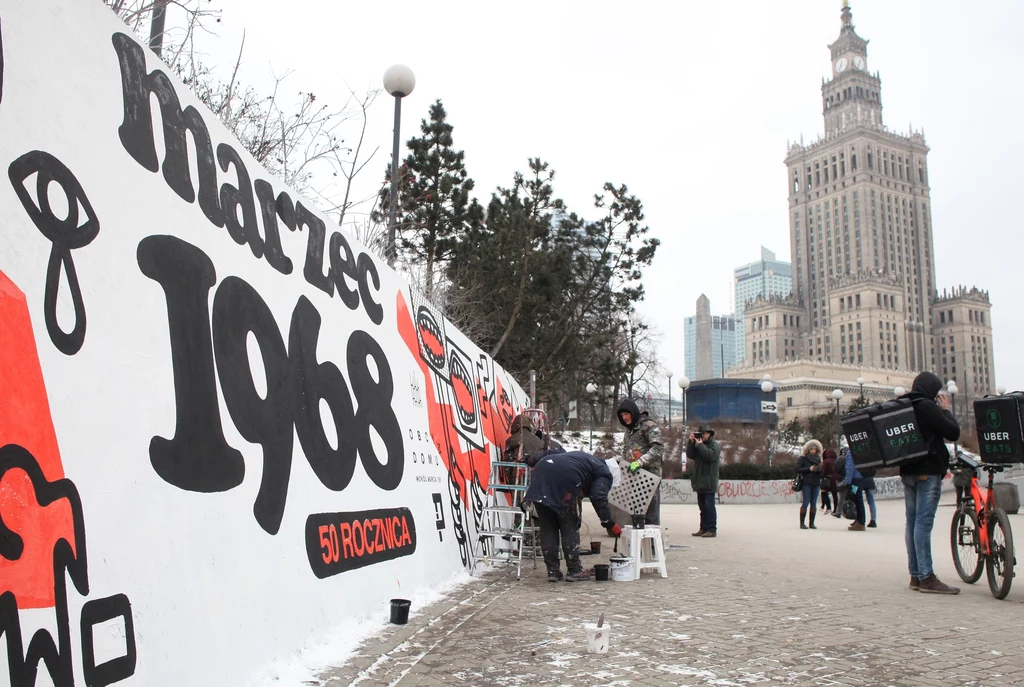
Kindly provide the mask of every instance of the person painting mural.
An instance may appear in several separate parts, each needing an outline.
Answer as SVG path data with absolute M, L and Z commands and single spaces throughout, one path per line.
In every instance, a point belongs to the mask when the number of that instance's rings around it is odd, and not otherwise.
M 557 449 L 550 449 L 529 455 L 525 461 L 533 468 L 524 503 L 535 505 L 540 533 L 541 548 L 550 583 L 563 579 L 559 561 L 559 540 L 566 563 L 565 582 L 575 582 L 587 579 L 583 574 L 579 551 L 582 498 L 588 497 L 603 526 L 610 536 L 619 537 L 623 528 L 615 523 L 608 504 L 608 492 L 620 479 L 619 467 L 615 460 L 602 460 L 582 451 L 564 452 Z
M 641 412 L 633 400 L 627 398 L 620 402 L 617 413 L 620 423 L 626 428 L 623 445 L 623 456 L 630 472 L 635 472 L 641 468 L 661 478 L 664 447 L 660 429 L 655 421 L 650 418 L 647 411 Z M 646 512 L 646 524 L 660 525 L 660 492 L 656 490 Z

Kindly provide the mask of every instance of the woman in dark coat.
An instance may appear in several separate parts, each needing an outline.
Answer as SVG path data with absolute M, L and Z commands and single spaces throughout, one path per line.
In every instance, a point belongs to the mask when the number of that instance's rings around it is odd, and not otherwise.
M 809 511 L 809 527 L 815 530 L 816 505 L 819 493 L 822 474 L 822 444 L 816 440 L 810 440 L 804 445 L 802 454 L 797 463 L 797 473 L 803 477 L 802 498 L 802 504 L 800 510 L 800 529 L 809 529 L 804 520 Z
M 837 482 L 839 478 L 835 468 L 837 459 L 837 455 L 834 449 L 828 448 L 823 451 L 822 468 L 821 497 L 823 514 L 827 514 L 831 512 L 833 508 L 838 506 Z

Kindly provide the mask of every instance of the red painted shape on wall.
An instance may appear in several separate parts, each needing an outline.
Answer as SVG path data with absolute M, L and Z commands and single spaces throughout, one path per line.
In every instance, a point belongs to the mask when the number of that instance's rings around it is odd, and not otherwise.
M 0 270 L 0 445 L 17 444 L 28 450 L 36 459 L 46 479 L 51 482 L 65 477 L 25 296 L 4 273 Z M 26 473 L 15 468 L 7 472 L 0 484 L 0 516 L 8 527 L 24 540 L 24 550 L 17 560 L 0 559 L 0 594 L 10 590 L 16 595 L 19 609 L 54 607 L 53 547 L 60 538 L 65 538 L 76 552 L 71 505 L 66 499 L 61 499 L 44 508 L 39 506 L 34 489 Z

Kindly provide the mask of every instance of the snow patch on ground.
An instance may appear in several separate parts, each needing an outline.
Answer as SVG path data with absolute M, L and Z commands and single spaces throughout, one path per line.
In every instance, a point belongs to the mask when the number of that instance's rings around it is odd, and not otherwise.
M 290 656 L 277 659 L 263 666 L 247 683 L 247 687 L 265 687 L 287 685 L 317 685 L 323 683 L 316 675 L 329 668 L 342 665 L 356 653 L 363 642 L 377 636 L 390 625 L 390 609 L 386 605 L 379 612 L 348 618 L 331 629 L 322 637 L 310 640 L 299 652 Z M 442 600 L 454 591 L 473 579 L 467 571 L 460 571 L 447 580 L 431 587 L 424 586 L 415 590 L 411 596 L 411 618 L 417 615 L 416 609 L 420 609 Z

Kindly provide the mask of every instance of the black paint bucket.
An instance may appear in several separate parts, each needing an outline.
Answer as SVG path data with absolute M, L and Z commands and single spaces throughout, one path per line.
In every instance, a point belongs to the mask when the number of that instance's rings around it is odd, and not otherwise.
M 404 599 L 391 599 L 391 613 L 390 622 L 393 624 L 405 625 L 408 621 L 411 601 Z
M 644 529 L 646 526 L 646 515 L 632 515 L 632 525 L 634 529 Z
M 610 566 L 607 564 L 597 564 L 594 566 L 595 572 L 595 581 L 609 581 L 609 574 Z
M 599 554 L 601 551 L 601 541 L 592 541 L 590 545 L 592 554 Z

